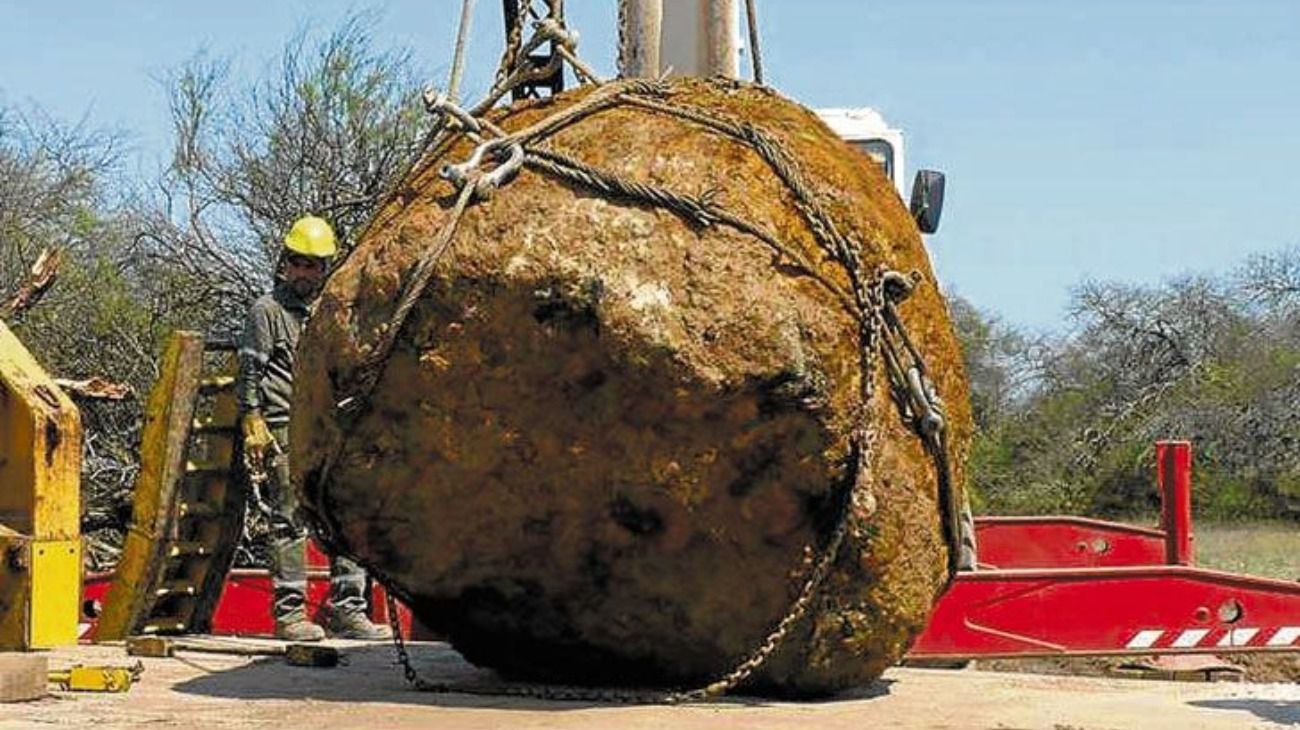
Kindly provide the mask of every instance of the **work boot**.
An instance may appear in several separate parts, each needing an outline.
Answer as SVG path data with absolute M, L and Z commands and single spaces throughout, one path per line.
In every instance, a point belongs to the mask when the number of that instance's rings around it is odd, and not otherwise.
M 277 620 L 275 628 L 275 638 L 293 643 L 318 642 L 325 638 L 325 630 L 319 626 L 302 618 L 296 618 L 283 621 Z
M 391 627 L 386 625 L 373 623 L 362 611 L 350 611 L 332 615 L 329 624 L 329 633 L 332 638 L 375 641 L 391 639 L 393 635 Z

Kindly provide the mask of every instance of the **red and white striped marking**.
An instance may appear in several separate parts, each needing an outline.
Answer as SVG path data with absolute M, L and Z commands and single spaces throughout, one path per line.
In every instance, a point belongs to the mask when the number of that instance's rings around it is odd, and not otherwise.
M 1267 647 L 1271 648 L 1292 647 L 1300 648 L 1300 626 L 1283 626 L 1279 627 L 1243 627 L 1228 629 L 1191 628 L 1187 629 L 1145 629 L 1137 631 L 1126 644 L 1127 649 L 1188 649 L 1202 647 L 1206 648 L 1257 647 Z

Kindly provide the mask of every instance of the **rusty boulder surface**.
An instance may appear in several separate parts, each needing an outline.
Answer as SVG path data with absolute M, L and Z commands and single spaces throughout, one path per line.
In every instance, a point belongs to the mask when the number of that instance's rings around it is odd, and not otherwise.
M 752 149 L 691 122 L 627 105 L 583 118 L 545 139 L 543 145 L 627 178 L 697 195 L 712 190 L 718 205 L 770 231 L 794 254 L 784 257 L 754 237 L 724 226 L 699 228 L 668 211 L 605 197 L 530 169 L 467 212 L 429 287 L 405 324 L 364 415 L 343 435 L 333 409 L 452 206 L 455 190 L 436 175 L 441 164 L 467 159 L 474 147 L 463 139 L 430 154 L 331 279 L 303 338 L 293 419 L 292 465 L 313 509 L 335 528 L 338 545 L 393 583 L 427 625 L 445 632 L 468 659 L 514 677 L 595 684 L 687 686 L 714 679 L 757 647 L 788 610 L 839 516 L 856 474 L 849 435 L 864 418 L 878 433 L 872 464 L 862 477 L 873 498 L 857 506 L 849 536 L 810 612 L 751 681 L 752 690 L 812 695 L 870 682 L 905 652 L 946 578 L 935 469 L 892 401 L 879 367 L 873 403 L 862 403 L 857 315 L 835 292 L 849 288 L 845 269 L 822 252 L 788 189 Z M 971 431 L 967 392 L 957 344 L 916 228 L 886 178 L 805 109 L 765 89 L 701 81 L 674 82 L 669 102 L 752 123 L 787 147 L 839 226 L 860 241 L 866 272 L 880 265 L 926 277 L 901 310 L 949 408 L 949 443 L 959 485 Z M 496 121 L 507 130 L 521 129 L 587 96 L 584 88 L 552 100 L 505 110 Z M 336 443 L 343 444 L 323 484 L 321 471 Z

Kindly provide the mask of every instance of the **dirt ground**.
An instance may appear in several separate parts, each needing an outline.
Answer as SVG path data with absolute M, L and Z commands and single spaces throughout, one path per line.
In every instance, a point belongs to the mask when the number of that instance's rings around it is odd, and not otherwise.
M 127 695 L 56 694 L 44 700 L 0 706 L 0 729 L 56 726 L 109 728 L 148 727 L 252 728 L 269 726 L 399 728 L 692 728 L 711 727 L 776 728 L 814 725 L 819 728 L 984 728 L 1066 730 L 1126 728 L 1270 728 L 1300 725 L 1300 684 L 1206 684 L 900 668 L 891 670 L 873 686 L 818 703 L 790 703 L 738 698 L 712 704 L 676 707 L 592 705 L 464 695 L 418 693 L 407 689 L 388 646 L 340 643 L 347 665 L 332 669 L 290 668 L 276 659 L 248 659 L 225 655 L 187 654 L 175 659 L 146 659 L 142 679 Z M 491 681 L 491 674 L 470 666 L 443 643 L 414 644 L 413 655 L 427 679 L 457 682 Z M 126 664 L 134 661 L 118 646 L 86 646 L 50 652 L 51 667 L 73 664 Z
M 1115 676 L 1116 669 L 1124 665 L 1156 657 L 1084 657 L 1080 658 L 1049 658 L 980 660 L 973 663 L 976 669 L 993 671 L 1077 676 Z M 1239 667 L 1242 671 L 1241 681 L 1256 683 L 1300 683 L 1300 654 L 1294 653 L 1279 654 L 1228 654 L 1218 657 L 1225 664 Z

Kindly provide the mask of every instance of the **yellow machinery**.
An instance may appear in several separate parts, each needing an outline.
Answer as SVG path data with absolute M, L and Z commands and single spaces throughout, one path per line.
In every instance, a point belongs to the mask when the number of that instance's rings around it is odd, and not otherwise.
M 5 325 L 0 322 L 0 651 L 48 648 L 77 642 L 80 589 L 82 575 L 79 484 L 81 451 L 81 427 L 78 409 L 47 375 Z

